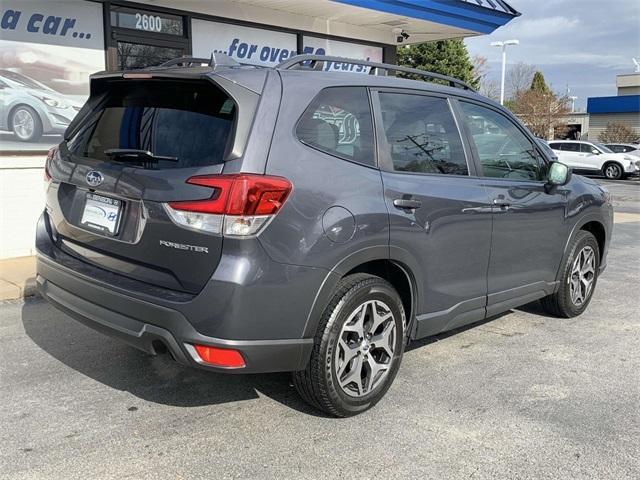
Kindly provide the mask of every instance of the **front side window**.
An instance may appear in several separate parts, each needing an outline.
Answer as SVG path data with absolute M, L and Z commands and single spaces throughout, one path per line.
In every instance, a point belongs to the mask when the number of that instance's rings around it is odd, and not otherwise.
M 318 150 L 349 160 L 368 165 L 375 165 L 373 127 L 368 96 L 365 87 L 332 87 L 321 91 L 306 110 L 297 125 L 296 134 L 300 141 Z
M 522 179 L 527 180 L 542 180 L 546 173 L 546 164 L 537 151 L 533 144 L 511 120 L 495 111 L 478 105 L 465 102 L 459 102 L 470 129 L 478 153 L 484 176 L 488 177 Z
M 382 118 L 390 156 L 395 171 L 419 173 L 468 175 L 468 168 L 461 138 L 447 100 L 443 98 L 401 93 L 379 93 Z
M 583 153 L 593 153 L 593 150 L 596 150 L 594 146 L 593 146 L 589 144 L 584 143 L 580 144 L 580 152 Z

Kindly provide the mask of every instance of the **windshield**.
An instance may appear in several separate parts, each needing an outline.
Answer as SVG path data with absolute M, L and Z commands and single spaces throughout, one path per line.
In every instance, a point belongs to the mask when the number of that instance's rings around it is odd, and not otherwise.
M 594 143 L 594 145 L 596 145 L 598 149 L 605 153 L 614 153 L 613 151 L 604 145 L 600 143 Z
M 22 86 L 27 88 L 52 91 L 50 88 L 39 82 L 31 78 L 15 72 L 8 70 L 0 70 L 0 76 L 1 76 Z
M 536 139 L 536 140 L 538 144 L 551 158 L 556 159 L 557 155 L 546 141 L 542 139 Z
M 160 159 L 151 166 L 142 158 L 137 161 L 127 161 L 127 165 L 161 168 L 195 167 L 223 163 L 228 144 L 232 140 L 236 111 L 235 102 L 211 82 L 203 81 L 130 80 L 114 82 L 103 101 L 89 114 L 81 120 L 79 129 L 69 137 L 68 148 L 72 154 L 104 161 L 118 161 L 123 159 L 113 154 L 113 150 L 141 150 L 157 157 L 171 158 L 172 160 Z

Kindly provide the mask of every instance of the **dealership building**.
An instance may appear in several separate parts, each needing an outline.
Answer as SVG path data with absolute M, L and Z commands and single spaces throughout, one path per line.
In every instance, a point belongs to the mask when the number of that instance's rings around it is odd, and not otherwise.
M 605 97 L 592 97 L 587 100 L 587 110 L 589 117 L 589 139 L 596 141 L 609 124 L 618 124 L 623 125 L 636 132 L 640 132 L 640 73 L 633 73 L 629 74 L 618 75 L 616 79 L 617 95 Z
M 297 54 L 311 53 L 395 63 L 397 46 L 436 40 L 489 34 L 520 14 L 502 0 L 181 0 L 145 0 L 138 2 L 78 0 L 2 0 L 0 11 L 0 258 L 32 255 L 36 220 L 43 208 L 42 176 L 45 151 L 61 140 L 61 134 L 87 98 L 89 75 L 95 71 L 144 68 L 181 56 L 209 57 L 214 52 L 223 52 L 241 63 L 273 66 Z M 330 63 L 326 68 L 337 70 L 351 69 L 347 63 Z

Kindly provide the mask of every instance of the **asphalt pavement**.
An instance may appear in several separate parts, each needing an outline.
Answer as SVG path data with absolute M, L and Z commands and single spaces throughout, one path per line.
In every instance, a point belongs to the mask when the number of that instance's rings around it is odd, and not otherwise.
M 309 408 L 298 397 L 286 374 L 226 376 L 180 367 L 165 356 L 151 357 L 89 329 L 37 299 L 0 305 L 0 479 L 151 478 L 184 479 L 253 478 L 360 478 L 457 478 L 640 479 L 640 325 L 638 285 L 640 266 L 640 222 L 627 215 L 615 228 L 608 269 L 599 280 L 593 300 L 586 314 L 570 320 L 545 316 L 536 303 L 471 327 L 414 344 L 407 351 L 399 375 L 386 397 L 372 410 L 352 419 L 330 419 Z M 607 182 L 620 212 L 640 213 L 640 182 Z

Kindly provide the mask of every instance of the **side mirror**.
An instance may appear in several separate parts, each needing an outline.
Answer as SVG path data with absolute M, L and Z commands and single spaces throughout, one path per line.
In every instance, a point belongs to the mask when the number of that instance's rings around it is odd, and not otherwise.
M 570 168 L 566 165 L 556 161 L 550 162 L 548 173 L 546 187 L 548 193 L 556 187 L 566 185 L 570 181 L 572 172 Z
M 600 153 L 600 151 L 596 149 L 592 149 L 591 152 L 592 154 L 599 155 Z

